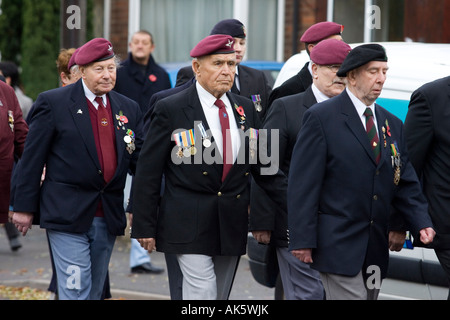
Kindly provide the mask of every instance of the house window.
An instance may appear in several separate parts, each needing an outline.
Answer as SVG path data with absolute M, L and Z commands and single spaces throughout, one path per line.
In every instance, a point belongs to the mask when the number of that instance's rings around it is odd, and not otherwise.
M 337 23 L 343 24 L 345 27 L 343 34 L 344 41 L 348 43 L 371 42 L 394 41 L 403 41 L 404 0 L 328 0 L 328 5 L 331 10 L 331 16 L 329 15 L 328 19 Z
M 234 17 L 246 25 L 248 37 L 247 42 L 247 59 L 258 60 L 277 60 L 277 13 L 278 3 L 283 0 L 166 0 L 140 0 L 139 4 L 130 9 L 130 20 L 135 24 L 129 29 L 130 34 L 139 29 L 145 29 L 152 33 L 155 43 L 155 50 L 153 54 L 157 62 L 183 62 L 191 59 L 189 54 L 192 48 L 203 38 L 209 35 L 211 29 L 220 20 Z M 134 20 L 139 18 L 139 24 Z

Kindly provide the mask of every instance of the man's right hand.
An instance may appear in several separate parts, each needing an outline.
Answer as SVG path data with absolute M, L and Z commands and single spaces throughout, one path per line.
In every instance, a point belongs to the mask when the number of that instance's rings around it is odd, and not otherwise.
M 19 232 L 21 232 L 24 237 L 28 231 L 28 230 L 32 228 L 33 217 L 33 213 L 21 212 L 14 212 L 12 216 L 12 223 L 15 225 Z
M 156 242 L 155 238 L 139 238 L 137 240 L 143 248 L 149 252 L 150 253 L 155 250 L 156 250 Z
M 311 263 L 313 262 L 312 257 L 312 249 L 308 248 L 309 249 L 302 249 L 292 250 L 291 253 L 297 258 L 301 261 L 305 263 Z

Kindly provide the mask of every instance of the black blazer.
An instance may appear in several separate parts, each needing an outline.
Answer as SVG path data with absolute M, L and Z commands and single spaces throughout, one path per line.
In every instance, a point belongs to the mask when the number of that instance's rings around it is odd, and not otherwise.
M 261 104 L 262 110 L 257 112 L 261 120 L 264 120 L 269 104 L 269 97 L 272 91 L 272 89 L 264 72 L 244 65 L 238 65 L 239 70 L 240 96 L 246 97 L 252 100 L 252 96 L 259 95 L 261 100 Z M 187 66 L 180 69 L 177 75 L 176 87 L 192 79 L 193 75 L 192 66 Z
M 188 158 L 177 159 L 177 147 L 173 139 L 173 133 L 178 130 L 196 129 L 197 123 L 202 122 L 207 132 L 209 127 L 198 96 L 196 85 L 191 85 L 189 88 L 161 100 L 156 104 L 148 134 L 139 159 L 134 183 L 133 220 L 132 238 L 156 238 L 156 250 L 168 253 L 219 255 L 245 255 L 248 230 L 249 177 L 251 173 L 255 178 L 275 200 L 280 207 L 286 209 L 286 196 L 287 180 L 285 175 L 279 172 L 275 175 L 262 175 L 261 167 L 257 158 L 250 164 L 249 139 L 241 140 L 241 148 L 237 159 L 223 183 L 221 179 L 222 171 L 221 156 L 215 153 L 215 142 L 207 149 L 202 144 L 200 131 L 195 131 L 197 154 Z M 248 99 L 231 93 L 226 93 L 232 105 L 242 106 L 245 111 L 244 131 L 248 134 L 249 128 L 260 128 L 260 120 L 252 104 Z M 160 203 L 160 189 L 163 175 L 165 183 L 164 194 Z M 241 121 L 237 112 L 233 109 L 237 122 Z
M 279 156 L 280 169 L 288 176 L 293 148 L 296 142 L 298 133 L 301 127 L 303 115 L 306 110 L 317 102 L 314 95 L 311 87 L 308 87 L 305 92 L 284 97 L 276 100 L 267 115 L 264 123 L 263 128 L 268 130 L 277 129 L 279 133 L 279 138 L 277 148 Z M 266 230 L 272 230 L 271 243 L 277 246 L 288 247 L 287 228 L 287 214 L 280 209 L 256 183 L 252 180 L 251 193 L 250 218 L 249 231 Z
M 448 215 L 450 187 L 449 181 L 450 177 L 450 116 L 449 112 L 450 98 L 450 76 L 426 84 L 414 91 L 411 98 L 407 115 L 405 121 L 405 136 L 411 161 L 422 183 L 424 193 L 429 203 L 429 212 L 434 224 L 436 235 L 431 246 L 438 249 L 450 249 L 450 215 Z
M 304 92 L 307 88 L 311 86 L 312 82 L 312 77 L 308 67 L 309 63 L 308 61 L 301 70 L 294 76 L 287 80 L 282 84 L 278 87 L 274 89 L 270 95 L 269 100 L 269 108 L 275 100 L 282 97 L 292 95 L 298 93 Z
M 142 114 L 137 103 L 114 91 L 108 93 L 111 106 L 115 130 L 117 158 L 117 167 L 115 175 L 109 183 L 105 185 L 97 153 L 89 111 L 81 80 L 77 83 L 45 92 L 39 95 L 29 116 L 29 130 L 23 155 L 18 167 L 14 206 L 14 211 L 36 213 L 40 211 L 40 224 L 42 228 L 78 233 L 87 232 L 92 223 L 99 201 L 102 201 L 105 218 L 109 232 L 114 235 L 123 235 L 126 225 L 126 219 L 123 203 L 125 183 L 128 171 L 134 173 L 142 142 Z M 130 154 L 126 149 L 127 145 L 123 140 L 128 131 L 121 128 L 131 129 L 135 134 L 135 142 L 136 150 Z M 116 116 L 122 113 L 129 122 L 120 127 Z M 46 176 L 41 188 L 40 186 L 42 170 L 46 164 Z

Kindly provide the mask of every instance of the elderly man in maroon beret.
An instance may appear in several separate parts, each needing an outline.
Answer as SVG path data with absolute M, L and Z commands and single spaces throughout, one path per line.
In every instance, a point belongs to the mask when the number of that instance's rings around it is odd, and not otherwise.
M 138 239 L 142 246 L 150 252 L 154 250 L 176 255 L 183 275 L 182 294 L 183 299 L 228 299 L 240 256 L 246 253 L 246 243 L 248 230 L 249 180 L 250 173 L 282 208 L 286 209 L 286 196 L 287 180 L 284 174 L 276 170 L 275 174 L 265 175 L 259 159 L 257 133 L 260 126 L 259 117 L 250 99 L 229 92 L 234 80 L 236 61 L 233 37 L 226 35 L 210 35 L 199 42 L 191 52 L 193 58 L 192 67 L 196 75 L 197 82 L 184 90 L 157 102 L 149 128 L 148 137 L 145 141 L 138 164 L 134 185 L 132 237 Z M 160 200 L 161 177 L 165 177 L 165 193 Z
M 286 70 L 295 69 L 297 73 L 273 90 L 269 98 L 269 107 L 275 99 L 303 92 L 312 84 L 312 62 L 308 61 L 303 67 L 295 64 L 296 55 L 287 60 L 280 73 L 280 76 Z M 306 51 L 309 56 L 315 47 L 321 40 L 332 39 L 342 40 L 342 34 L 344 29 L 343 25 L 333 22 L 325 21 L 314 24 L 306 30 L 300 39 L 300 41 L 304 43 Z
M 305 111 L 318 102 L 324 101 L 341 93 L 345 88 L 345 79 L 335 75 L 345 58 L 351 50 L 350 46 L 344 42 L 336 39 L 328 39 L 320 42 L 311 54 L 313 81 L 312 85 L 304 92 L 277 99 L 272 106 L 264 123 L 264 129 L 279 129 L 280 167 L 288 176 L 292 152 L 298 133 L 301 128 L 302 118 Z M 276 248 L 277 258 L 286 300 L 322 300 L 324 296 L 324 290 L 318 272 L 296 258 L 288 250 L 288 236 L 287 217 L 270 199 L 260 187 L 253 183 L 251 190 L 251 199 L 250 228 L 256 240 L 261 243 L 266 243 Z
M 79 66 L 82 78 L 72 85 L 41 93 L 37 99 L 30 120 L 30 128 L 18 174 L 15 196 L 13 221 L 24 236 L 35 222 L 47 230 L 57 274 L 59 299 L 100 299 L 110 259 L 116 236 L 123 235 L 126 225 L 123 192 L 128 171 L 135 172 L 137 160 L 142 143 L 142 114 L 137 103 L 112 90 L 115 84 L 117 63 L 111 42 L 102 38 L 95 38 L 81 47 L 75 58 L 75 63 Z M 41 174 L 46 164 L 46 175 L 41 187 Z

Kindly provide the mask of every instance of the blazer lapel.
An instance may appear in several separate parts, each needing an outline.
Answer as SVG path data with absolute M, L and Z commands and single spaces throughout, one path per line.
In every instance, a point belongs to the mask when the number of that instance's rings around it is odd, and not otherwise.
M 386 143 L 387 144 L 385 135 L 383 131 L 387 129 L 385 126 L 387 119 L 385 114 L 379 105 L 375 104 L 375 112 L 377 120 L 378 131 L 380 148 L 381 156 L 379 164 L 379 165 L 383 164 L 381 163 L 386 160 L 386 151 L 389 155 L 390 154 L 390 150 L 387 145 L 383 145 Z
M 88 106 L 82 84 L 80 79 L 74 86 L 72 91 L 71 98 L 72 103 L 69 107 L 72 116 L 75 124 L 85 144 L 89 154 L 91 158 L 94 162 L 100 171 L 101 167 L 98 157 L 95 143 L 92 125 Z

